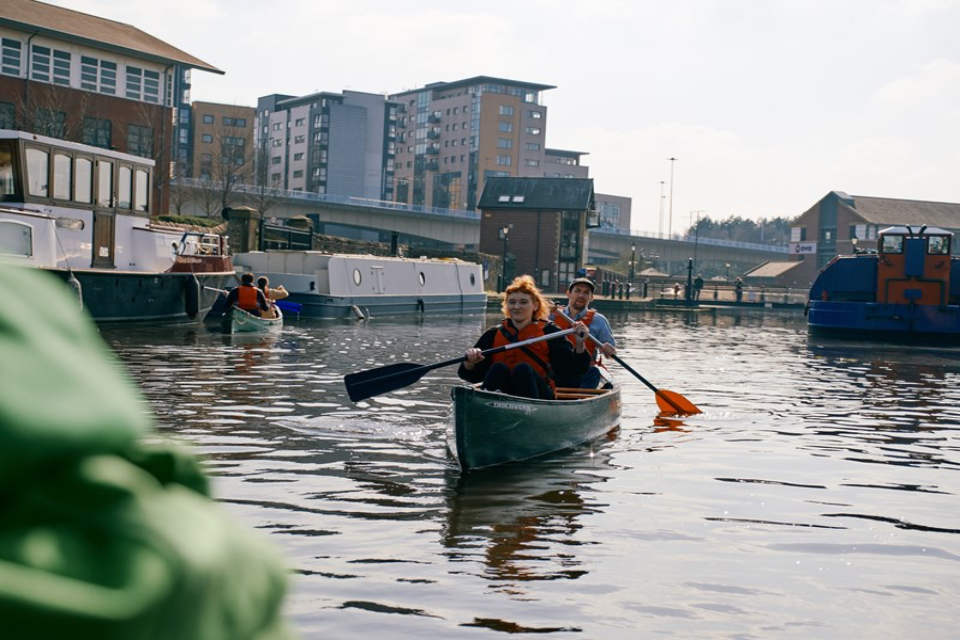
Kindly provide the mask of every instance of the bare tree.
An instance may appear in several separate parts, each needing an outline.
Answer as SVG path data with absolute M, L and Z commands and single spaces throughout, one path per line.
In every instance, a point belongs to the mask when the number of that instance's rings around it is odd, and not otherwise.
M 246 143 L 245 131 L 241 128 L 230 124 L 221 124 L 214 130 L 211 148 L 213 152 L 201 156 L 200 166 L 194 168 L 199 178 L 199 183 L 197 199 L 202 210 L 210 217 L 219 215 L 221 211 L 241 198 L 240 191 L 242 186 L 252 181 L 255 163 L 251 152 Z
M 253 186 L 248 191 L 248 196 L 252 206 L 264 215 L 280 200 L 280 190 L 283 184 L 282 179 L 272 172 L 271 168 L 270 149 L 271 142 L 268 138 L 263 140 L 257 145 L 255 161 Z

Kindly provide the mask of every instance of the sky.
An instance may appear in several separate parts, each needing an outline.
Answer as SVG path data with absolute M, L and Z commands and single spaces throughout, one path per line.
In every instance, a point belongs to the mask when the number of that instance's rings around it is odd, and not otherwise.
M 632 197 L 632 229 L 643 232 L 682 232 L 698 214 L 717 220 L 739 215 L 751 219 L 798 216 L 833 189 L 855 195 L 960 203 L 960 0 L 486 0 L 482 2 L 349 0 L 163 0 L 161 13 L 155 0 L 49 0 L 53 4 L 133 25 L 226 72 L 223 76 L 194 70 L 192 99 L 255 107 L 258 97 L 274 93 L 302 95 L 317 91 L 389 93 L 482 75 L 557 86 L 542 95 L 548 110 L 546 146 L 584 152 L 596 192 Z

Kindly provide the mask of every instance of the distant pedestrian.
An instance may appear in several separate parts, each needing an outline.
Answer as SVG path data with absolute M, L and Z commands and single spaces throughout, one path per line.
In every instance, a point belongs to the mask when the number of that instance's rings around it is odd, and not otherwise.
M 742 301 L 743 289 L 743 283 L 742 278 L 738 276 L 735 281 L 735 290 L 736 302 L 739 303 Z
M 700 297 L 701 291 L 704 285 L 704 281 L 701 273 L 698 273 L 693 283 L 693 289 L 694 299 L 699 301 Z

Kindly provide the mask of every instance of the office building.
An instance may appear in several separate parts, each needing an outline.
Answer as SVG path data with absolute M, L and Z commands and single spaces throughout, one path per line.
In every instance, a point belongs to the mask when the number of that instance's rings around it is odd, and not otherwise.
M 348 91 L 339 94 L 323 92 L 299 97 L 275 94 L 258 99 L 256 141 L 259 159 L 268 164 L 259 171 L 269 187 L 294 191 L 306 191 L 334 196 L 392 200 L 397 105 L 385 100 L 383 95 Z
M 417 89 L 392 94 L 389 99 L 399 104 L 395 182 L 395 200 L 414 205 L 474 210 L 487 177 L 542 177 L 544 169 L 547 110 L 540 95 L 554 86 L 483 76 L 451 82 L 436 82 Z

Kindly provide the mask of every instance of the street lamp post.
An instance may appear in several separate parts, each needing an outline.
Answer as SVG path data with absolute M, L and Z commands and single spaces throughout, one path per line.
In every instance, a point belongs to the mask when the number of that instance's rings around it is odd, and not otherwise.
M 636 244 L 632 242 L 631 247 L 631 255 L 630 268 L 629 279 L 631 283 L 634 281 L 635 275 L 636 245 Z
M 729 282 L 729 278 L 730 268 L 731 264 L 728 262 L 726 264 L 725 262 L 726 272 L 726 278 Z
M 509 241 L 509 233 L 510 229 L 509 225 L 505 225 L 499 229 L 499 236 L 503 243 L 503 253 L 501 269 L 501 286 L 498 288 L 500 293 L 506 289 L 507 283 L 507 260 Z
M 672 220 L 673 198 L 674 174 L 674 164 L 677 159 L 678 158 L 672 157 L 668 159 L 671 164 L 670 179 L 670 202 L 669 211 L 668 234 L 668 238 L 672 237 Z

